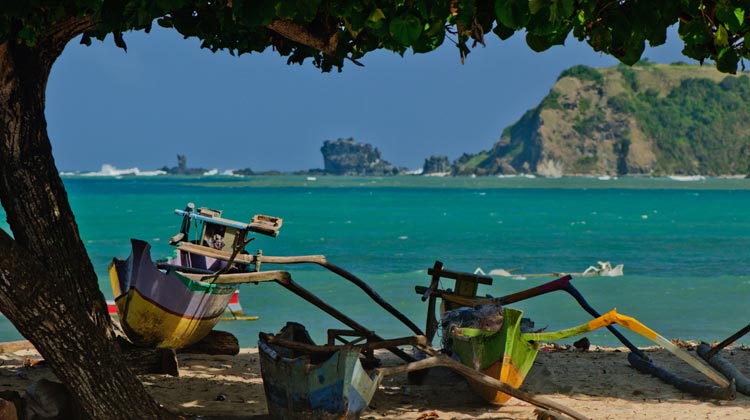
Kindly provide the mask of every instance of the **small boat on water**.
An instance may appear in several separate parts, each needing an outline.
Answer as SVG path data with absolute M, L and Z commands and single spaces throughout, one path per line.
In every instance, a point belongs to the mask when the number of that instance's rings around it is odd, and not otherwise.
M 315 419 L 357 419 L 368 406 L 382 378 L 379 374 L 369 375 L 363 367 L 360 358 L 361 348 L 354 346 L 316 346 L 303 325 L 289 321 L 277 335 L 268 335 L 261 333 L 258 344 L 261 370 L 269 413 L 272 418 L 300 420 Z
M 136 345 L 151 347 L 180 349 L 196 343 L 209 333 L 227 311 L 231 314 L 231 319 L 255 319 L 255 317 L 243 317 L 237 297 L 239 284 L 266 281 L 274 277 L 274 272 L 250 272 L 246 264 L 234 261 L 235 257 L 243 252 L 248 241 L 247 236 L 250 231 L 276 236 L 282 219 L 256 215 L 250 224 L 243 223 L 221 218 L 221 212 L 203 208 L 196 210 L 191 203 L 186 210 L 176 210 L 183 218 L 182 229 L 170 242 L 175 245 L 182 242 L 189 243 L 189 231 L 192 224 L 200 225 L 199 236 L 195 241 L 197 249 L 210 249 L 218 259 L 199 252 L 189 252 L 178 248 L 174 258 L 156 264 L 152 259 L 149 244 L 141 240 L 131 239 L 131 255 L 125 260 L 113 259 L 109 269 L 116 310 L 124 333 Z

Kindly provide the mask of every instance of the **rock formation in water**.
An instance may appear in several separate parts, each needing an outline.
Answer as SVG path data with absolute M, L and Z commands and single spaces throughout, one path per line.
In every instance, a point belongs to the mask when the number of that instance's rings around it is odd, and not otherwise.
M 452 167 L 447 157 L 448 156 L 432 156 L 424 160 L 422 171 L 422 175 L 446 174 L 450 174 L 452 171 Z
M 160 169 L 171 175 L 201 175 L 207 172 L 207 170 L 203 168 L 191 168 L 187 167 L 187 160 L 186 156 L 178 154 L 177 157 L 178 162 L 178 166 L 170 168 L 166 166 Z
M 405 172 L 402 168 L 397 168 L 388 162 L 382 159 L 378 149 L 369 144 L 356 142 L 351 138 L 348 139 L 326 140 L 321 149 L 324 161 L 324 173 L 334 175 L 377 176 L 394 175 Z

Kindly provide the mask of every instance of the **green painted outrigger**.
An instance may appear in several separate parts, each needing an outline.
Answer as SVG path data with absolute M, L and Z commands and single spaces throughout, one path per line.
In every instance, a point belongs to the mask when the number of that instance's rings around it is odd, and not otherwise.
M 630 350 L 628 359 L 632 366 L 641 372 L 648 373 L 681 390 L 703 398 L 730 400 L 736 397 L 735 382 L 727 379 L 707 364 L 678 347 L 634 318 L 619 314 L 614 310 L 602 315 L 589 305 L 577 289 L 570 284 L 571 276 L 566 275 L 550 282 L 516 293 L 496 298 L 477 296 L 478 284 L 491 284 L 493 279 L 485 275 L 445 270 L 441 261 L 436 261 L 434 266 L 427 271 L 433 278 L 429 287 L 417 286 L 414 291 L 422 295 L 422 301 L 428 300 L 427 319 L 425 335 L 428 342 L 432 342 L 439 325 L 436 315 L 438 297 L 443 300 L 439 312 L 449 311 L 462 307 L 476 307 L 480 305 L 490 305 L 502 307 L 503 323 L 499 331 L 493 332 L 470 328 L 454 328 L 443 332 L 451 337 L 450 350 L 455 353 L 464 365 L 516 388 L 520 386 L 531 368 L 538 352 L 540 342 L 558 340 L 583 334 L 606 326 L 614 336 Z M 524 300 L 556 291 L 564 291 L 571 295 L 585 311 L 596 318 L 576 327 L 554 332 L 530 333 L 522 332 L 520 327 L 522 311 L 505 306 Z M 619 332 L 612 324 L 618 324 L 649 339 L 672 353 L 704 374 L 716 385 L 694 381 L 679 377 L 654 364 L 646 355 Z M 471 385 L 476 392 L 489 402 L 502 404 L 511 397 L 493 388 L 484 386 L 475 381 Z M 437 287 L 442 278 L 456 280 L 455 290 L 442 290 Z
M 614 324 L 620 325 L 649 339 L 691 365 L 721 387 L 727 388 L 731 386 L 730 382 L 712 368 L 663 337 L 634 318 L 617 313 L 614 309 L 599 317 L 579 326 L 558 331 L 527 333 L 521 332 L 522 311 L 505 307 L 503 311 L 503 324 L 499 331 L 492 332 L 474 328 L 452 328 L 449 333 L 451 338 L 451 349 L 463 364 L 514 387 L 520 387 L 534 362 L 541 342 L 559 340 L 584 334 L 594 330 Z M 496 404 L 504 404 L 511 396 L 471 381 L 472 387 L 476 393 L 489 402 Z

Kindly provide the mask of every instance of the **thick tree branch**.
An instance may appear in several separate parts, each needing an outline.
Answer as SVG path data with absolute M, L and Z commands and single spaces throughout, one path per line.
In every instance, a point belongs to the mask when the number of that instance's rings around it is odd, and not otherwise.
M 334 56 L 336 52 L 338 44 L 338 32 L 333 33 L 327 40 L 313 34 L 305 27 L 299 24 L 285 20 L 278 20 L 270 23 L 267 28 L 285 38 L 303 45 L 313 48 L 322 52 L 327 55 Z

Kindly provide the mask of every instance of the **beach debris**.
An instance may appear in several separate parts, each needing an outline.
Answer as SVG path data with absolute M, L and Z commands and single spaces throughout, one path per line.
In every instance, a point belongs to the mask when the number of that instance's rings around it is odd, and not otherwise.
M 553 411 L 541 409 L 535 409 L 534 412 L 537 420 L 565 420 L 568 418 L 565 416 L 563 416 L 559 413 Z
M 580 351 L 588 351 L 590 347 L 590 342 L 587 337 L 584 337 L 579 340 L 578 340 L 573 343 L 573 347 Z
M 427 411 L 429 412 L 424 412 L 420 414 L 417 418 L 417 420 L 435 420 L 439 418 L 439 414 L 435 411 Z

